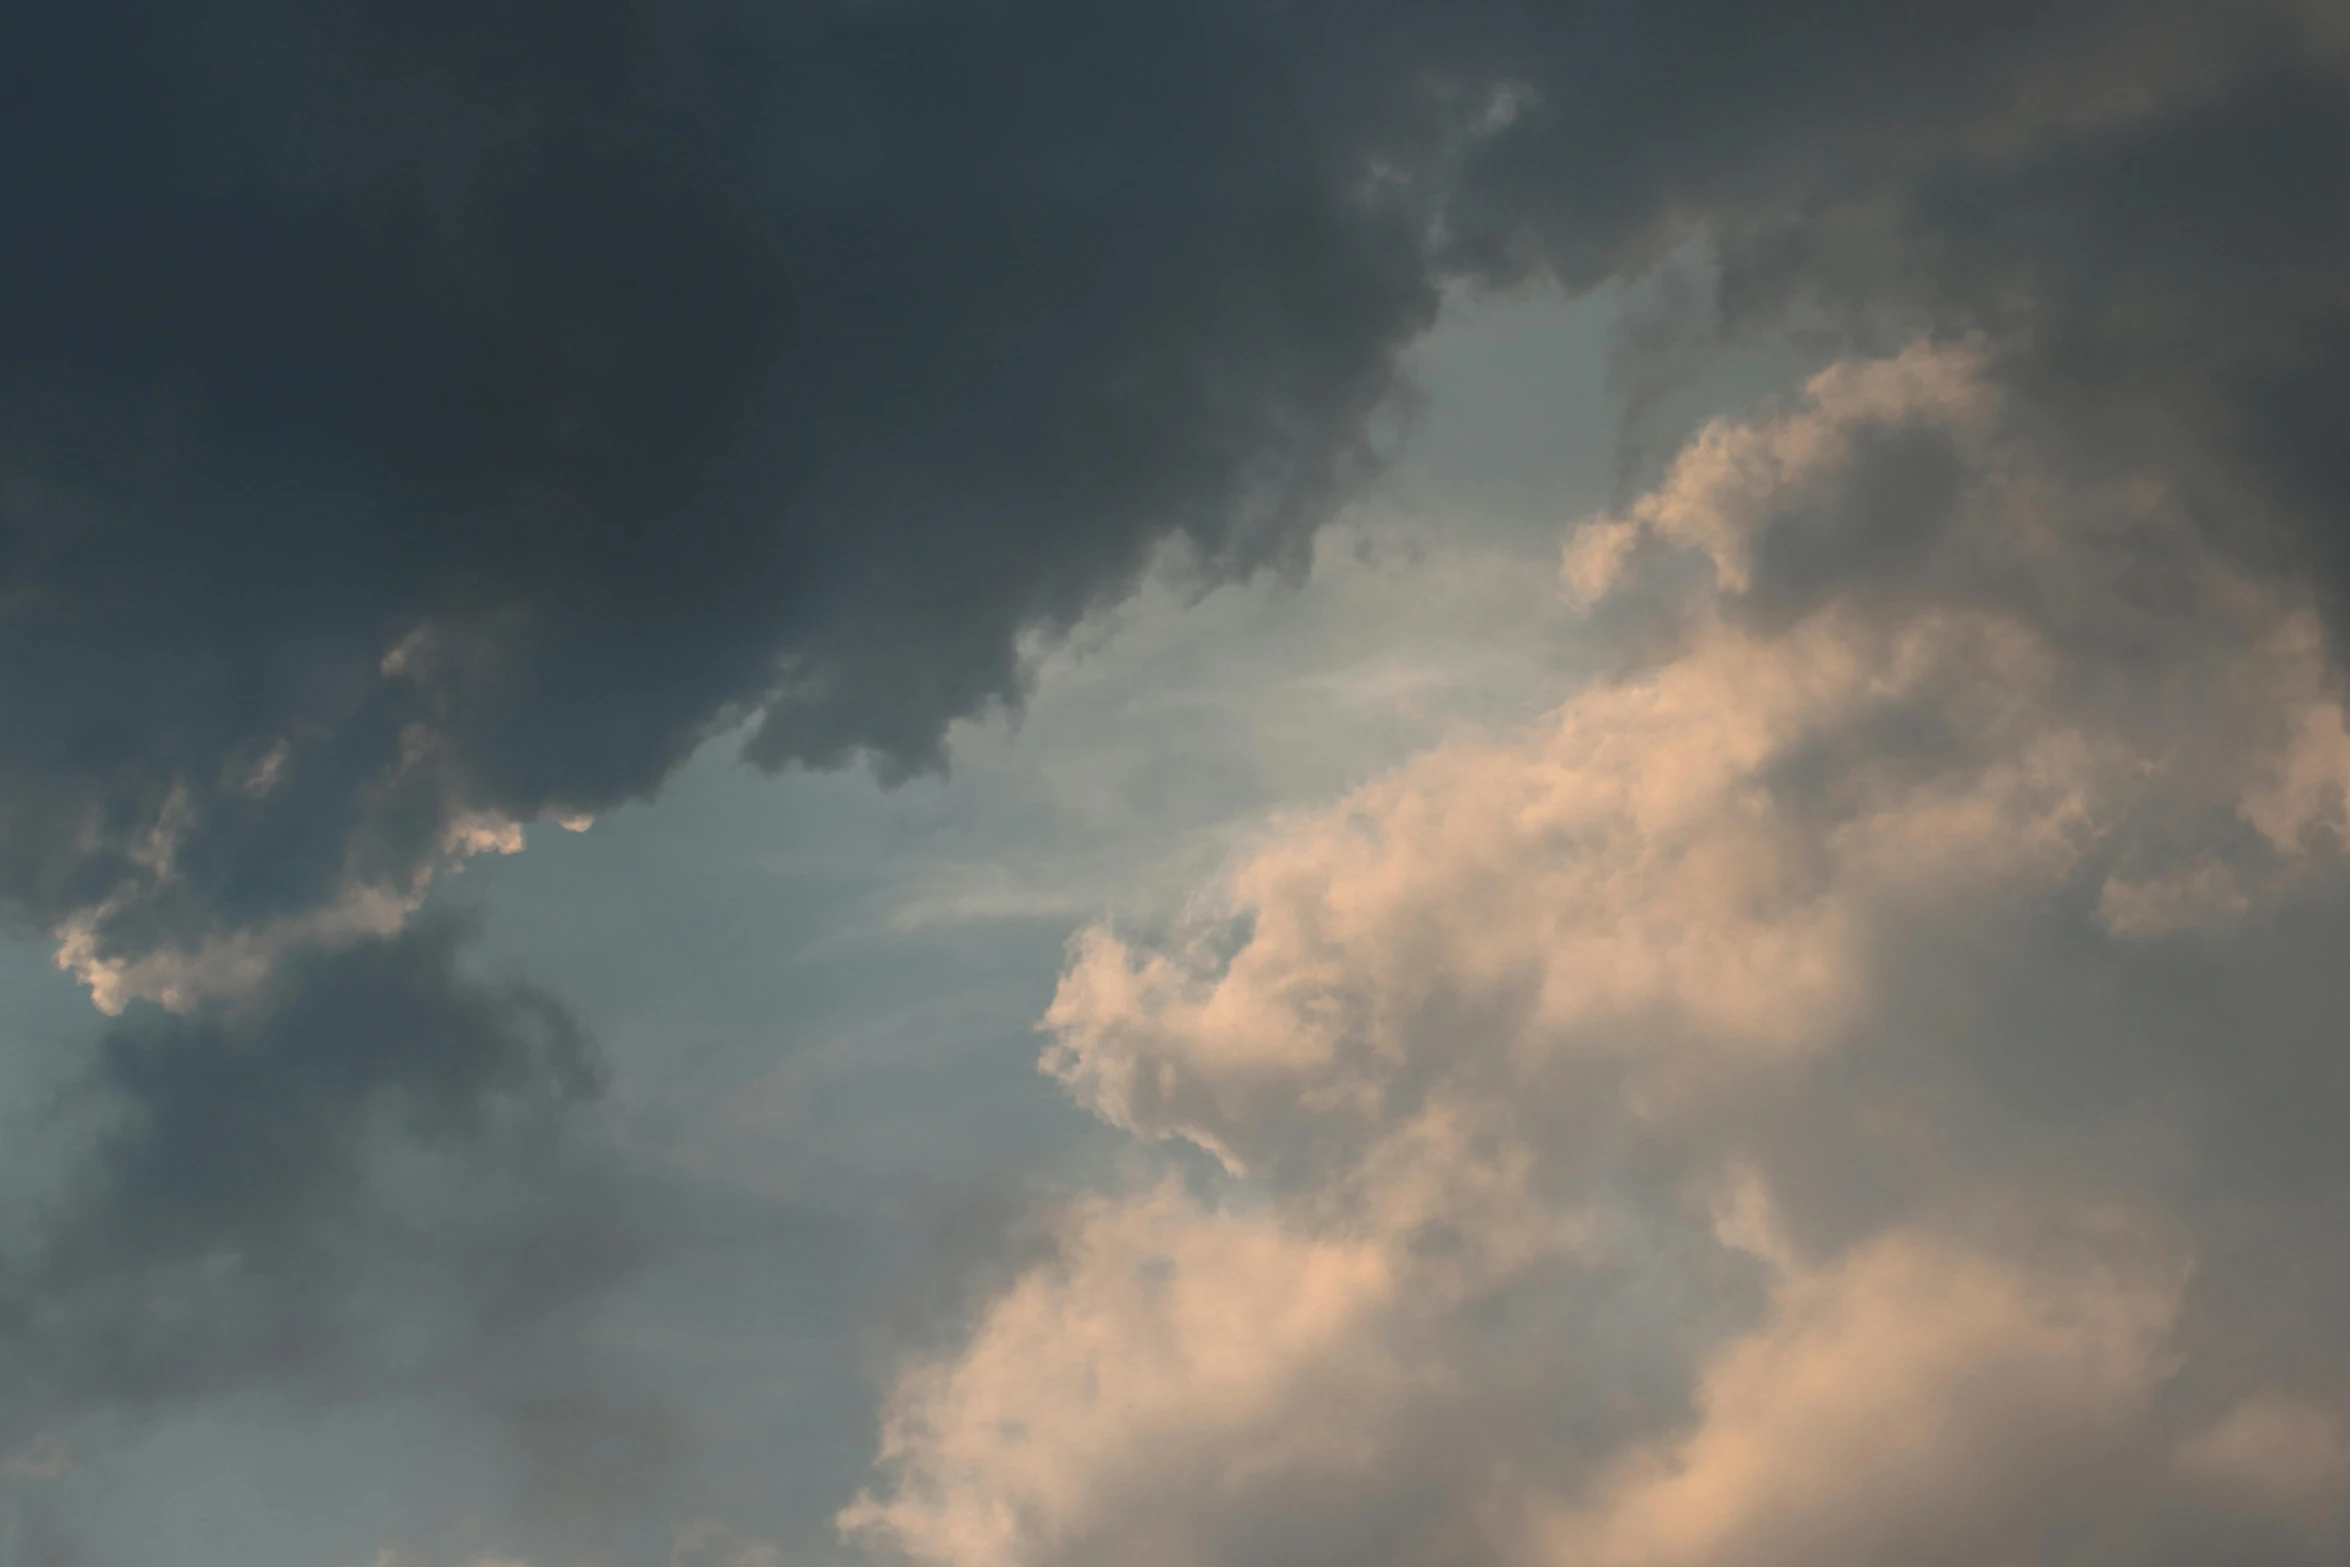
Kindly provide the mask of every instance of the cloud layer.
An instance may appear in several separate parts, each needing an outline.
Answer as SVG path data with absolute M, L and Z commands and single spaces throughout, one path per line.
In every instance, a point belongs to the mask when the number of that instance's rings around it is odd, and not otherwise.
M 2349 1169 L 2322 1154 L 2280 1192 L 2252 1124 L 2277 1079 L 2339 1093 L 2320 1020 L 2340 998 L 2327 968 L 2287 977 L 2299 1027 L 2227 1013 L 2295 922 L 2333 924 L 2345 826 L 2341 715 L 2306 586 L 2250 572 L 2210 544 L 2159 483 L 2083 484 L 1966 346 L 1829 369 L 1775 416 L 1704 430 L 1654 491 L 1572 537 L 1563 585 L 1583 602 L 1644 598 L 1661 647 L 1510 742 L 1445 747 L 1272 834 L 1173 944 L 1138 949 L 1101 930 L 1078 942 L 1051 1014 L 1046 1069 L 1112 1125 L 1208 1151 L 1226 1174 L 1087 1201 L 1065 1215 L 1059 1252 L 986 1313 L 967 1348 L 900 1384 L 882 1456 L 893 1479 L 842 1518 L 868 1544 L 957 1567 L 1078 1560 L 1571 1562 L 1620 1567 L 1861 1559 L 2186 1562 L 2220 1550 L 2316 1562 L 2341 1545 L 2349 1403 L 2327 1305 L 2346 1281 L 2319 1257 Z M 2206 1016 L 2165 1016 L 2164 966 L 2202 964 Z

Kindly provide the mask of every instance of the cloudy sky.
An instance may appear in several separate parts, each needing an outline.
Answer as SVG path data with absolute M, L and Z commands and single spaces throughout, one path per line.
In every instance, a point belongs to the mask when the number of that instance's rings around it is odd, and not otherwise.
M 2350 157 L 2350 17 L 2336 0 L 2001 0 L 1955 5 L 1697 0 L 95 1 L 0 20 L 0 1007 L 0 1564 L 12 1567 L 2323 1567 L 2350 1552 Z

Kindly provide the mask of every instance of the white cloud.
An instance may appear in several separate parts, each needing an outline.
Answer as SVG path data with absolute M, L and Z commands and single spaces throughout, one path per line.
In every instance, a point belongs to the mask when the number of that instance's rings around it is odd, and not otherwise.
M 2032 924 L 2118 973 L 2133 943 L 2229 929 L 2325 895 L 2339 859 L 2343 716 L 2308 604 L 2216 552 L 2163 492 L 2050 469 L 1984 386 L 1977 351 L 1919 348 L 1884 363 L 1836 367 L 1771 419 L 1706 430 L 1653 494 L 1575 534 L 1563 575 L 1571 598 L 1646 598 L 1671 627 L 1657 658 L 1598 680 L 1515 737 L 1448 743 L 1267 836 L 1164 942 L 1087 932 L 1047 1017 L 1046 1070 L 1109 1124 L 1214 1154 L 1223 1180 L 1083 1201 L 1064 1215 L 1059 1253 L 994 1303 L 959 1353 L 909 1372 L 890 1407 L 881 1485 L 842 1517 L 869 1547 L 956 1567 L 1065 1562 L 1525 1562 L 1587 1567 L 1764 1567 L 1822 1560 L 2144 1563 L 2181 1548 L 2166 1484 L 2191 1473 L 2210 1497 L 2270 1482 L 2307 1514 L 2333 1482 L 2342 1398 L 2190 1432 L 2288 1342 L 2218 1315 L 2190 1281 L 2221 1204 L 2173 1207 L 2146 1190 L 2198 1147 L 2193 1116 L 2140 1136 L 2121 1107 L 2157 1063 L 2119 1022 L 2074 1022 L 2020 1110 L 1986 1085 L 2035 996 L 2073 994 L 2058 952 L 1955 1022 L 1914 977 L 1962 968 L 2000 930 Z M 2050 1087 L 2067 1072 L 2116 1074 L 2069 1100 Z M 2224 1081 L 2214 1040 L 2188 1084 Z
M 2124 1241 L 2119 1255 L 2035 1269 L 1913 1233 L 1881 1236 L 1828 1268 L 1783 1279 L 1768 1326 L 1728 1347 L 1703 1375 L 1696 1428 L 1675 1440 L 1629 1455 L 1596 1497 L 1545 1521 L 1540 1555 L 1599 1567 L 1680 1567 L 1723 1562 L 1778 1564 L 1877 1560 L 2032 1561 L 2035 1539 L 2063 1520 L 2084 1472 L 2129 1462 L 2135 1435 L 2166 1369 L 2160 1352 L 2182 1281 L 2158 1254 Z
M 958 1358 L 914 1372 L 899 1389 L 885 1422 L 884 1457 L 902 1465 L 900 1489 L 887 1503 L 866 1498 L 842 1516 L 845 1529 L 927 1559 L 1005 1567 L 1118 1523 L 1101 1509 L 1125 1473 L 1144 1463 L 1184 1469 L 1205 1490 L 1237 1484 L 1315 1451 L 1347 1454 L 1360 1439 L 1342 1401 L 1304 1396 L 1321 1374 L 1353 1390 L 1403 1374 L 1363 1354 L 1363 1325 L 1394 1305 L 1399 1282 L 1393 1260 L 1375 1242 L 1301 1238 L 1274 1218 L 1207 1211 L 1168 1185 L 1125 1199 L 1082 1203 L 1065 1218 L 1058 1261 L 1024 1278 L 991 1311 L 978 1336 Z

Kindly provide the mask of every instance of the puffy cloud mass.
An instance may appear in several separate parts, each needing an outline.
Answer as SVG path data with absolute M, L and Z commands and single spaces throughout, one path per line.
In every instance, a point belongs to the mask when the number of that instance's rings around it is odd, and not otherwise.
M 1514 738 L 1446 746 L 1269 835 L 1176 937 L 1138 947 L 1103 929 L 1078 940 L 1049 1018 L 1045 1068 L 1083 1104 L 1141 1139 L 1195 1144 L 1215 1166 L 1070 1209 L 1055 1254 L 991 1306 L 962 1350 L 908 1373 L 890 1405 L 882 1484 L 842 1521 L 882 1549 L 936 1563 L 1442 1561 L 1696 1567 L 1848 1560 L 2071 1563 L 2333 1559 L 2350 1516 L 2350 1383 L 2333 1314 L 2349 1281 L 2328 1244 L 2350 1166 L 2271 1113 L 2291 1093 L 2339 1104 L 2339 964 L 2276 966 L 2280 950 L 2339 940 L 2348 760 L 2311 588 L 2216 550 L 2168 485 L 2073 474 L 1975 346 L 1917 346 L 1889 359 L 1835 365 L 1769 417 L 1703 430 L 1653 491 L 1571 536 L 1562 585 L 1596 612 L 1636 600 L 1653 649 Z

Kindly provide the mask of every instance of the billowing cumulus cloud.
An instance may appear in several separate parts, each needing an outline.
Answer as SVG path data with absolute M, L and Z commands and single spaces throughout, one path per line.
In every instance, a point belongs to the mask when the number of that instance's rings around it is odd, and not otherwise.
M 2340 1088 L 2321 1020 L 2340 998 L 2329 969 L 2295 975 L 2300 1023 L 2228 1014 L 2294 921 L 2334 924 L 2345 822 L 2338 705 L 2307 588 L 2216 551 L 2162 485 L 2072 477 L 1971 347 L 1915 347 L 1892 359 L 1834 366 L 1774 416 L 1704 430 L 1652 493 L 1574 533 L 1562 577 L 1577 601 L 1647 593 L 1672 629 L 1655 657 L 1602 678 L 1522 737 L 1443 748 L 1272 835 L 1201 909 L 1193 935 L 1139 949 L 1098 930 L 1072 948 L 1044 1064 L 1084 1105 L 1142 1138 L 1196 1144 L 1223 1172 L 1072 1208 L 1056 1255 L 993 1305 L 962 1352 L 909 1373 L 890 1408 L 882 1486 L 842 1517 L 869 1544 L 941 1563 L 1445 1560 L 1707 1567 L 1846 1559 L 2186 1562 L 2217 1548 L 2312 1562 L 2339 1548 L 2349 1498 L 2341 1351 L 2325 1321 L 2340 1269 L 2315 1262 L 2350 1168 L 2319 1155 L 2281 1195 L 2241 1105 L 2247 1077 Z M 2203 1016 L 2165 1016 L 2164 965 L 2218 968 Z

